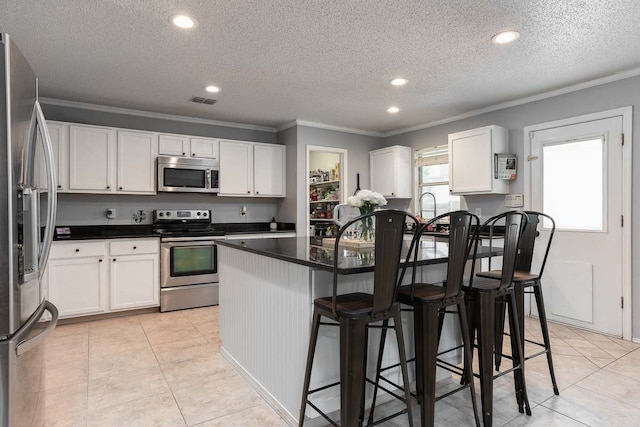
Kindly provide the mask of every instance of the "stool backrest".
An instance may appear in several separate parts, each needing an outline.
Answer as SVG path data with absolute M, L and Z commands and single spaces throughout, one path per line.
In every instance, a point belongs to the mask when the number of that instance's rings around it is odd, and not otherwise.
M 483 223 L 477 236 L 474 253 L 476 252 L 478 243 L 482 238 L 482 234 L 491 230 L 491 234 L 495 235 L 492 230 L 495 226 L 504 222 L 504 229 L 502 263 L 502 271 L 499 289 L 504 289 L 511 285 L 513 278 L 520 245 L 521 237 L 528 223 L 528 217 L 525 213 L 517 211 L 509 211 L 492 217 Z
M 540 212 L 530 211 L 524 211 L 528 218 L 528 222 L 523 232 L 520 243 L 520 251 L 517 258 L 516 265 L 516 271 L 531 272 L 535 241 L 538 235 L 537 229 L 542 217 L 548 219 L 551 224 L 551 228 L 546 247 L 544 257 L 537 277 L 541 277 L 544 269 L 551 245 L 552 240 L 555 232 L 555 222 L 551 216 Z
M 475 236 L 479 229 L 480 220 L 476 215 L 466 211 L 460 210 L 439 215 L 421 226 L 419 233 L 418 239 L 433 226 L 440 222 L 445 218 L 449 218 L 449 247 L 447 269 L 447 275 L 444 282 L 445 290 L 445 298 L 449 298 L 458 296 L 462 288 L 465 267 L 468 260 L 471 249 L 475 243 Z M 414 268 L 412 276 L 412 288 L 415 284 L 416 268 Z M 419 245 L 414 252 L 414 262 L 417 258 Z M 413 296 L 413 287 L 411 293 Z
M 373 315 L 388 312 L 394 304 L 396 300 L 399 284 L 411 259 L 414 247 L 419 223 L 413 216 L 404 211 L 388 209 L 376 211 L 359 216 L 346 223 L 337 233 L 334 248 L 333 295 L 332 299 L 334 314 L 337 294 L 338 276 L 339 247 L 341 238 L 344 233 L 352 224 L 372 219 L 375 227 L 375 245 L 374 252 L 375 262 L 374 266 Z M 413 234 L 405 235 L 407 218 L 414 223 Z M 401 275 L 400 266 L 402 250 L 408 244 L 409 248 L 405 257 Z M 410 237 L 410 242 L 405 241 L 405 236 Z

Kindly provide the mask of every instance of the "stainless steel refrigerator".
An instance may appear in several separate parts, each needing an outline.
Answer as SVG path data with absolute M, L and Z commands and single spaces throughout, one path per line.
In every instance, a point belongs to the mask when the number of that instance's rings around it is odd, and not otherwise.
M 53 153 L 43 114 L 38 101 L 38 81 L 30 66 L 8 34 L 0 34 L 0 272 L 0 426 L 13 426 L 28 425 L 33 419 L 42 379 L 42 343 L 56 326 L 58 314 L 54 305 L 45 300 L 45 291 L 41 279 L 46 266 L 55 223 L 57 195 Z M 42 150 L 47 178 L 46 188 L 35 188 L 36 153 Z M 48 323 L 39 321 L 46 318 L 50 319 Z

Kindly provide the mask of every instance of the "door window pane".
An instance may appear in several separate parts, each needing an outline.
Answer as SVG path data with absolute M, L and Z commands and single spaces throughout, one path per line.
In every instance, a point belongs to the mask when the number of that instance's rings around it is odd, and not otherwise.
M 559 144 L 547 145 L 543 146 L 543 211 L 555 219 L 557 229 L 573 230 L 604 231 L 605 176 L 604 163 L 604 138 L 592 138 L 587 140 L 563 142 Z M 543 226 L 551 227 L 547 220 Z

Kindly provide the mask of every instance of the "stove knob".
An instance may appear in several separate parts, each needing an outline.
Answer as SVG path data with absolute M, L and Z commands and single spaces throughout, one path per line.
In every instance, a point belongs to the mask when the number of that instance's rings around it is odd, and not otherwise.
M 209 215 L 208 214 L 207 212 L 203 212 L 203 216 L 205 217 Z
M 165 213 L 162 212 L 158 213 L 159 218 L 160 217 L 163 217 L 165 215 L 163 214 Z
M 167 212 L 166 215 L 167 216 L 171 216 L 171 212 Z
M 195 214 L 198 216 L 202 215 L 201 214 L 201 212 L 199 211 Z

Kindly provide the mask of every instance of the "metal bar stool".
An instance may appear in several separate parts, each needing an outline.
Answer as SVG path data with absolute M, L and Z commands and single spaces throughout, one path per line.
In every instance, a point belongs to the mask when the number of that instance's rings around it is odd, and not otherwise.
M 456 211 L 438 216 L 421 226 L 417 238 L 431 225 L 448 218 L 450 226 L 448 246 L 449 250 L 446 279 L 438 284 L 416 283 L 416 268 L 413 268 L 411 286 L 401 286 L 398 295 L 398 302 L 413 307 L 416 372 L 416 394 L 420 407 L 421 426 L 435 426 L 435 402 L 467 387 L 470 391 L 476 426 L 480 426 L 471 363 L 472 358 L 471 353 L 472 349 L 462 288 L 465 267 L 479 227 L 479 217 L 467 211 Z M 463 343 L 465 370 L 438 357 L 461 347 L 437 352 L 445 313 L 458 313 L 460 330 Z M 436 366 L 467 377 L 467 381 L 463 386 L 436 397 Z M 384 330 L 379 352 L 375 391 L 369 419 L 371 421 L 373 417 L 379 381 L 383 381 L 398 386 L 382 376 L 383 372 L 397 366 L 381 367 L 384 337 Z M 419 245 L 414 253 L 414 265 L 419 251 Z M 457 306 L 457 311 L 446 311 L 450 306 Z
M 518 306 L 520 334 L 524 341 L 542 347 L 542 351 L 525 356 L 525 361 L 541 355 L 546 354 L 552 384 L 555 395 L 560 395 L 555 376 L 548 328 L 542 288 L 541 279 L 548 256 L 555 231 L 555 222 L 552 217 L 540 212 L 526 211 L 524 212 L 528 217 L 528 222 L 520 241 L 520 251 L 517 258 L 513 280 Z M 524 294 L 533 294 L 537 305 L 540 325 L 543 338 L 542 343 L 524 338 Z M 537 229 L 540 224 L 546 221 L 550 229 L 542 262 L 537 274 L 531 271 L 533 260 L 535 241 L 539 234 Z M 503 304 L 496 314 L 496 347 L 495 369 L 500 370 L 501 356 L 505 318 L 505 308 Z M 478 273 L 477 276 L 493 279 L 501 279 L 501 270 L 490 270 L 490 271 Z
M 528 221 L 527 215 L 521 212 L 509 211 L 495 216 L 489 219 L 481 226 L 475 242 L 476 249 L 481 239 L 480 235 L 485 231 L 504 221 L 505 227 L 502 267 L 499 280 L 478 277 L 472 278 L 464 288 L 472 342 L 477 330 L 477 336 L 479 363 L 483 423 L 485 427 L 492 427 L 493 413 L 493 380 L 513 371 L 516 396 L 520 413 L 531 414 L 526 388 L 522 340 L 520 334 L 519 316 L 517 314 L 517 304 L 513 284 L 516 260 L 522 233 Z M 501 299 L 505 299 L 509 314 L 511 344 L 513 367 L 493 376 L 493 362 L 495 343 L 495 310 Z
M 299 426 L 303 425 L 307 403 L 333 425 L 338 426 L 309 399 L 310 394 L 340 384 L 341 406 L 340 424 L 344 427 L 361 426 L 364 420 L 365 384 L 370 381 L 366 377 L 368 331 L 370 324 L 382 321 L 384 331 L 388 326 L 389 319 L 393 319 L 393 325 L 396 335 L 404 385 L 409 384 L 400 311 L 400 305 L 396 300 L 399 285 L 410 262 L 417 232 L 417 220 L 406 212 L 398 210 L 381 210 L 362 215 L 348 222 L 338 231 L 334 248 L 333 277 L 333 291 L 331 297 L 319 298 L 314 301 L 314 310 L 299 418 Z M 338 294 L 339 247 L 343 234 L 353 224 L 371 218 L 375 219 L 375 268 L 373 276 L 373 294 L 361 293 Z M 320 325 L 340 326 L 340 382 L 323 386 L 314 390 L 309 390 L 310 380 L 318 334 Z M 410 395 L 408 385 L 403 396 L 394 395 L 407 404 L 404 409 L 376 423 L 381 423 L 393 417 L 407 413 L 410 426 L 413 426 Z M 405 223 L 408 219 L 414 222 L 414 232 L 402 267 L 400 266 L 401 254 L 407 246 L 404 237 Z M 320 322 L 323 316 L 337 323 Z

